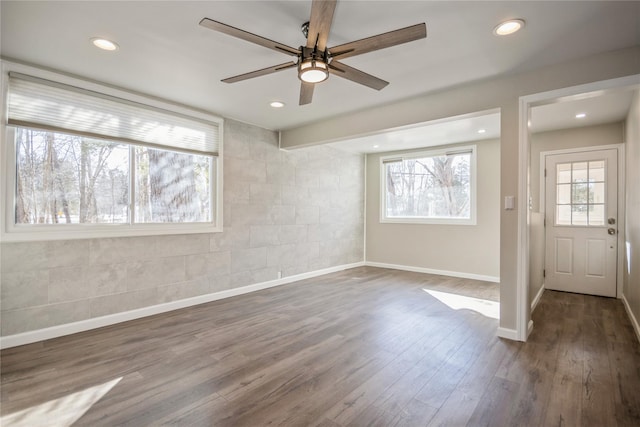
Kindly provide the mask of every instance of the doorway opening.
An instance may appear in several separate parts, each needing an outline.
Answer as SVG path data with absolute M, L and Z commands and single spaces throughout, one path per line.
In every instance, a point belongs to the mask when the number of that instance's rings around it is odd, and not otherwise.
M 566 150 L 563 154 L 591 147 L 615 145 L 620 152 L 617 159 L 621 170 L 625 164 L 620 161 L 624 148 L 624 122 L 632 100 L 640 88 L 639 75 L 635 75 L 531 95 L 520 98 L 520 122 L 518 215 L 519 240 L 517 299 L 517 339 L 525 342 L 532 329 L 531 313 L 542 295 L 548 270 L 545 264 L 546 245 L 545 218 L 549 227 L 549 220 L 557 221 L 556 214 L 545 213 L 544 182 L 541 178 L 545 168 L 540 166 L 542 152 Z M 624 185 L 617 190 L 618 200 L 615 204 L 618 208 L 613 251 L 622 254 L 624 249 L 624 213 L 621 203 L 624 198 Z M 595 202 L 589 203 L 587 190 L 587 201 L 581 205 L 579 196 L 573 203 L 570 185 L 562 191 L 569 189 L 569 202 L 560 208 L 564 212 L 575 210 L 579 222 L 580 211 L 599 210 Z M 616 261 L 615 276 L 621 276 L 622 256 Z M 596 244 L 592 243 L 592 261 L 601 261 L 595 254 Z M 611 245 L 611 239 L 600 240 L 601 250 L 605 248 L 602 242 L 608 242 L 607 250 Z M 553 244 L 566 244 L 561 250 L 567 250 L 569 241 L 565 240 Z M 576 185 L 576 190 L 584 190 L 583 186 Z M 618 283 L 614 289 L 619 297 Z M 622 169 L 618 176 L 625 175 Z

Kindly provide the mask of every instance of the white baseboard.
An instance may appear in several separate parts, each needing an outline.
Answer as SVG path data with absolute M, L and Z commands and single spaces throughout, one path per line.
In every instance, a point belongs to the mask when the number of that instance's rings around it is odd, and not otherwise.
M 623 293 L 621 298 L 622 300 L 628 315 L 630 319 L 635 332 L 638 339 L 640 342 L 640 324 L 639 324 L 637 319 L 632 311 L 627 299 L 626 298 L 624 294 Z
M 542 284 L 542 285 L 538 292 L 531 303 L 531 313 L 533 313 L 533 312 L 537 306 L 544 292 L 545 288 L 544 284 Z
M 365 261 L 365 265 L 367 266 L 392 269 L 423 273 L 440 275 L 486 281 L 498 283 L 500 282 L 500 278 L 495 276 L 481 275 L 477 274 L 460 272 L 441 270 L 427 268 L 393 264 L 384 263 L 368 261 Z
M 518 340 L 518 335 L 516 330 L 515 329 L 511 329 L 500 327 L 498 327 L 497 332 L 497 336 L 503 338 L 516 341 Z
M 115 324 L 205 303 L 261 290 L 348 269 L 364 266 L 365 262 L 357 262 L 290 276 L 274 280 L 189 298 L 127 311 L 80 321 L 2 337 L 0 337 L 0 349 L 3 349 L 59 337 Z
M 527 339 L 531 333 L 533 329 L 534 322 L 531 320 L 529 320 L 527 330 Z

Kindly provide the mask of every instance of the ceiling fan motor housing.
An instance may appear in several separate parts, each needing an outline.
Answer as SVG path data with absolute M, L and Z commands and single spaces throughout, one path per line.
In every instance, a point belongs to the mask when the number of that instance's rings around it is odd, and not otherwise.
M 301 81 L 308 83 L 318 83 L 326 80 L 329 76 L 329 58 L 328 51 L 319 51 L 315 48 L 309 48 L 304 46 L 300 46 L 300 53 L 298 63 L 298 76 Z

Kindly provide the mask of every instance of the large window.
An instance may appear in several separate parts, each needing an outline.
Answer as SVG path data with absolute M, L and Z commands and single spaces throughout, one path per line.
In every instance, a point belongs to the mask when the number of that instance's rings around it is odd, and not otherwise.
M 457 147 L 446 150 L 435 150 L 422 152 L 406 153 L 401 156 L 382 156 L 381 161 L 381 203 L 381 222 L 449 223 L 454 224 L 475 224 L 475 145 L 466 147 Z
M 177 112 L 121 98 L 25 75 L 10 74 L 5 148 L 6 159 L 3 236 L 9 240 L 21 240 L 220 231 L 219 175 L 218 170 L 219 134 L 221 122 L 186 116 L 183 111 Z
M 15 224 L 117 224 L 140 223 L 186 223 L 211 221 L 211 179 L 212 157 L 130 145 L 53 132 L 16 127 L 15 134 L 16 172 L 15 199 Z

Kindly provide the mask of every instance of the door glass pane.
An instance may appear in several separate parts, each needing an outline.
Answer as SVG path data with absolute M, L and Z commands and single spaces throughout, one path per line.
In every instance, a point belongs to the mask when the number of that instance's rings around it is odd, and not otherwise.
M 573 184 L 572 189 L 572 204 L 586 204 L 588 201 L 588 190 L 589 192 L 588 184 Z
M 556 225 L 572 225 L 571 220 L 571 205 L 557 205 L 556 210 Z
M 587 213 L 588 209 L 588 205 L 572 205 L 572 222 L 571 220 L 572 225 L 587 225 L 588 215 Z
M 556 180 L 558 184 L 565 183 L 570 183 L 571 181 L 571 163 L 564 163 L 562 164 L 557 164 L 556 169 L 557 167 L 557 176 Z
M 589 163 L 589 182 L 604 182 L 604 161 L 593 161 Z
M 604 203 L 605 199 L 605 190 L 604 183 L 596 183 L 592 184 L 589 184 L 589 198 L 588 202 L 590 203 L 600 204 Z
M 588 162 L 579 162 L 573 164 L 573 169 L 572 182 L 577 183 L 587 182 L 588 168 L 587 170 Z
M 589 225 L 594 226 L 604 226 L 605 222 L 604 205 L 589 205 Z
M 571 202 L 571 184 L 561 184 L 557 186 L 557 203 L 560 204 L 570 204 Z

